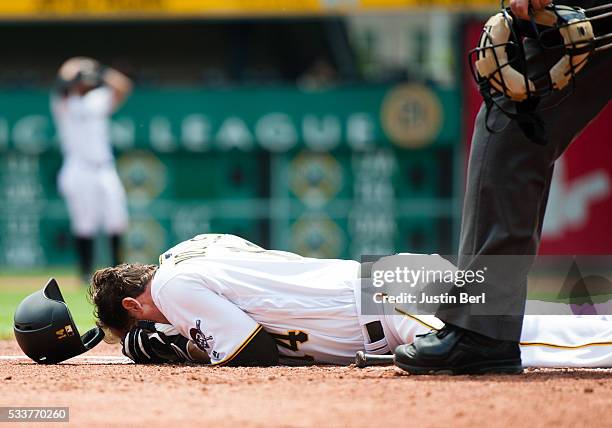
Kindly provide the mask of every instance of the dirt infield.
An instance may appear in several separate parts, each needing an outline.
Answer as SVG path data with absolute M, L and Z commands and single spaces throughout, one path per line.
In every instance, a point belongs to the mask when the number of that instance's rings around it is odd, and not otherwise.
M 96 360 L 97 356 L 120 356 L 117 348 L 104 344 L 87 354 L 87 358 L 52 366 L 40 366 L 23 359 L 5 358 L 21 354 L 13 341 L 2 341 L 0 346 L 0 406 L 69 406 L 70 423 L 52 425 L 105 427 L 112 426 L 140 426 L 153 427 L 172 426 L 225 427 L 229 426 L 264 427 L 276 426 L 287 427 L 369 427 L 420 426 L 424 427 L 521 426 L 600 426 L 612 424 L 612 370 L 531 370 L 520 376 L 440 376 L 409 376 L 392 367 L 360 369 L 354 367 L 266 368 L 213 368 L 189 366 L 135 366 L 120 358 Z

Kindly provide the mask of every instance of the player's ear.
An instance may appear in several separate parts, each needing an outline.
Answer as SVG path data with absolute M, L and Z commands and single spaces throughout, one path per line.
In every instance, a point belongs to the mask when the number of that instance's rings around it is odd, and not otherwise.
M 126 297 L 122 299 L 122 304 L 123 308 L 127 310 L 128 312 L 132 314 L 136 314 L 141 313 L 143 309 L 141 304 L 135 299 L 131 297 Z

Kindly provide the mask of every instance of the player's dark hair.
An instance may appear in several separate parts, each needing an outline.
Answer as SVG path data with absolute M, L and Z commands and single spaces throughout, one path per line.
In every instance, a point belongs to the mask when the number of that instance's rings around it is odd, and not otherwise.
M 137 298 L 145 291 L 147 283 L 151 281 L 157 269 L 157 265 L 135 264 L 124 264 L 99 270 L 94 273 L 89 291 L 89 299 L 95 305 L 94 314 L 98 320 L 98 325 L 102 328 L 110 328 L 114 332 L 127 332 L 135 321 L 122 305 L 122 300 L 127 297 Z

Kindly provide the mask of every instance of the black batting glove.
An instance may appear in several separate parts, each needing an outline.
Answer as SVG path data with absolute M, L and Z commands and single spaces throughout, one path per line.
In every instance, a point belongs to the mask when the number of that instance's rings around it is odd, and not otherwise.
M 198 349 L 192 344 L 190 344 L 190 340 L 184 337 L 172 326 L 167 324 L 155 323 L 151 321 L 138 321 L 135 327 L 131 329 L 122 341 L 122 353 L 136 363 L 145 364 L 183 363 L 190 362 L 208 362 L 208 357 L 200 352 L 194 352 Z

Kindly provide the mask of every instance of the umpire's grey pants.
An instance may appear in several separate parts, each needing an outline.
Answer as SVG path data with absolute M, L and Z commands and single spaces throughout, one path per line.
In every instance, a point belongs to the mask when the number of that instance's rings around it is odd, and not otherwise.
M 572 141 L 607 104 L 612 96 L 612 51 L 607 51 L 598 57 L 593 57 L 577 77 L 574 93 L 558 106 L 541 113 L 548 136 L 548 145 L 540 146 L 527 139 L 516 123 L 495 108 L 490 112 L 489 123 L 492 129 L 504 129 L 497 133 L 488 132 L 485 126 L 485 110 L 482 106 L 476 120 L 469 160 L 466 192 L 464 202 L 459 254 L 459 269 L 483 268 L 482 255 L 524 255 L 522 263 L 495 263 L 487 268 L 486 281 L 487 305 L 444 305 L 435 314 L 444 321 L 497 339 L 519 341 L 526 297 L 527 275 L 538 249 L 554 164 Z M 567 89 L 542 100 L 541 107 L 553 106 L 572 89 Z M 458 293 L 463 290 L 454 288 L 453 292 Z

